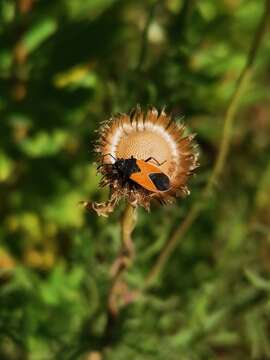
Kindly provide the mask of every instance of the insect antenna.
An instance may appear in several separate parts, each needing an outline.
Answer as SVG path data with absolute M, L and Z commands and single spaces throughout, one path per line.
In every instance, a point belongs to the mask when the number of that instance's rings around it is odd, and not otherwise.
M 101 156 L 102 159 L 107 156 L 109 156 L 115 160 L 116 161 L 117 161 L 117 157 L 116 159 L 112 154 L 108 153 Z

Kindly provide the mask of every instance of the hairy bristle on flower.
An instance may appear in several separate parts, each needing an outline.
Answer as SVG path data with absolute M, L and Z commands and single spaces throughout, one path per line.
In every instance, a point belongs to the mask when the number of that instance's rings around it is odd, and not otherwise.
M 101 186 L 110 186 L 111 192 L 111 196 L 118 199 L 124 197 L 135 206 L 139 205 L 148 209 L 152 199 L 158 200 L 162 203 L 167 203 L 172 201 L 175 197 L 185 195 L 190 193 L 186 185 L 188 178 L 198 166 L 198 154 L 193 139 L 195 135 L 185 135 L 185 128 L 183 124 L 178 124 L 162 109 L 160 113 L 153 107 L 144 113 L 138 105 L 129 115 L 125 114 L 119 114 L 104 122 L 99 131 L 99 138 L 95 150 L 97 154 L 99 167 L 98 170 L 102 175 Z M 146 189 L 142 186 L 138 186 L 129 182 L 123 183 L 122 179 L 114 176 L 112 169 L 115 162 L 120 159 L 129 159 L 132 158 L 144 160 L 150 158 L 154 158 L 159 165 L 159 170 L 170 178 L 170 187 L 167 191 L 157 192 L 152 192 Z

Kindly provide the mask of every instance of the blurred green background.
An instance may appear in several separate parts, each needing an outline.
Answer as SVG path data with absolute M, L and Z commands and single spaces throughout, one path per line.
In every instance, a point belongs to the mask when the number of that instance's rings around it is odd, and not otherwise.
M 199 170 L 190 183 L 191 196 L 168 207 L 153 206 L 150 214 L 140 208 L 138 224 L 134 233 L 137 255 L 136 261 L 127 278 L 131 288 L 140 287 L 169 234 L 181 221 L 193 203 L 198 199 L 211 171 L 221 141 L 224 113 L 246 59 L 265 2 L 260 0 L 161 0 L 0 0 L 0 185 L 0 360 L 94 359 L 90 353 L 99 348 L 105 322 L 106 297 L 110 283 L 108 273 L 120 246 L 120 218 L 123 204 L 107 219 L 86 212 L 77 204 L 81 199 L 105 200 L 108 195 L 107 189 L 99 189 L 94 162 L 93 145 L 99 123 L 118 111 L 127 112 L 139 102 L 145 109 L 149 103 L 160 109 L 163 105 L 178 118 L 184 115 L 186 125 L 196 133 L 201 153 Z M 230 152 L 215 194 L 170 259 L 155 287 L 141 299 L 121 312 L 114 346 L 106 352 L 106 360 L 135 360 L 270 359 L 270 107 L 270 38 L 268 33 L 261 47 L 253 76 L 237 114 Z

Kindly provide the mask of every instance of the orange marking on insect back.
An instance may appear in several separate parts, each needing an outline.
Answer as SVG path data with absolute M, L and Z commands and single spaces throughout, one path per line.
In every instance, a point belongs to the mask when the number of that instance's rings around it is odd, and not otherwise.
M 141 171 L 131 174 L 130 179 L 134 181 L 138 184 L 142 186 L 144 188 L 152 192 L 160 192 L 149 177 L 150 174 L 155 173 L 162 173 L 162 171 L 156 166 L 148 162 L 146 162 L 142 160 L 136 160 L 136 164 L 137 164 Z

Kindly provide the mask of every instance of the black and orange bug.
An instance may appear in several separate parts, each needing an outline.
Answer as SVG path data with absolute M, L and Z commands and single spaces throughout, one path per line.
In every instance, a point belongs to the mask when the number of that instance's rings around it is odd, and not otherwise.
M 152 157 L 150 157 L 145 160 L 140 160 L 133 157 L 126 159 L 123 158 L 117 159 L 110 154 L 106 154 L 102 157 L 110 156 L 116 161 L 112 164 L 103 164 L 99 167 L 106 166 L 111 167 L 110 172 L 111 176 L 116 178 L 121 182 L 123 186 L 128 183 L 132 185 L 136 184 L 151 192 L 155 192 L 155 193 L 167 191 L 169 190 L 171 186 L 169 177 L 163 172 L 159 168 L 164 162 L 161 164 L 155 159 Z M 150 160 L 155 161 L 157 165 L 149 162 Z

